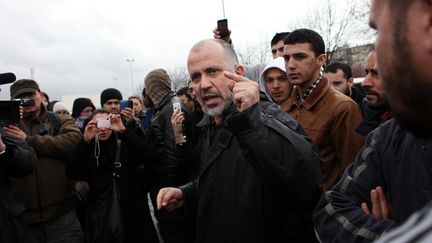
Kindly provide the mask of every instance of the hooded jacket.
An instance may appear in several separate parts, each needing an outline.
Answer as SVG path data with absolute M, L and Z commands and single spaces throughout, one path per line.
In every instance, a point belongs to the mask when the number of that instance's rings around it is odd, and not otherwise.
M 268 70 L 274 68 L 276 68 L 286 73 L 284 57 L 279 57 L 278 58 L 272 59 L 265 67 L 261 73 L 259 79 L 259 83 L 260 91 L 264 93 L 267 99 L 275 103 L 275 101 L 272 97 L 270 91 L 266 89 L 265 75 Z M 282 104 L 278 104 L 283 110 L 287 110 L 285 108 L 288 103 L 288 99 Z M 290 88 L 291 89 L 287 91 L 288 97 L 292 90 L 291 86 Z

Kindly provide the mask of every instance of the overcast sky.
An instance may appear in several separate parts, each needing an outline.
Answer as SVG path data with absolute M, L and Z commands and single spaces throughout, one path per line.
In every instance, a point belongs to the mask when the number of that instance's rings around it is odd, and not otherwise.
M 192 45 L 202 39 L 212 38 L 212 32 L 217 20 L 223 18 L 221 0 L 120 0 L 1 0 L 0 5 L 0 72 L 14 72 L 18 79 L 30 77 L 30 69 L 35 68 L 34 78 L 52 99 L 59 99 L 63 95 L 99 94 L 103 89 L 117 86 L 125 98 L 131 94 L 131 80 L 130 67 L 126 59 L 135 59 L 132 63 L 133 77 L 135 89 L 142 83 L 146 74 L 154 68 L 163 68 L 169 70 L 185 66 L 188 52 Z M 298 16 L 307 11 L 322 0 L 279 0 L 253 1 L 225 0 L 225 9 L 235 46 L 240 47 L 269 41 L 276 32 L 287 31 Z M 9 85 L 2 85 L 1 99 L 9 99 Z

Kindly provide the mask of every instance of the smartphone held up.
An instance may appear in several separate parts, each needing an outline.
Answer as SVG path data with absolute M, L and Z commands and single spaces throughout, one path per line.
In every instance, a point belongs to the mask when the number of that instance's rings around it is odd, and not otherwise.
M 227 19 L 222 19 L 217 21 L 217 29 L 219 32 L 220 38 L 222 38 L 222 39 L 229 36 L 228 21 Z

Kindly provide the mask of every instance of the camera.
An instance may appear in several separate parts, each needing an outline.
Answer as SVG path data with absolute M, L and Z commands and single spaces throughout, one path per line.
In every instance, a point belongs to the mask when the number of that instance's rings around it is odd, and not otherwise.
M 96 127 L 99 128 L 109 128 L 111 126 L 111 122 L 109 118 L 100 118 L 96 119 Z
M 19 122 L 20 118 L 20 106 L 32 106 L 36 105 L 34 99 L 14 99 L 16 100 L 0 101 L 0 126 L 6 126 L 12 124 L 16 124 Z M 16 78 L 16 76 L 12 73 L 0 73 L 0 85 L 2 84 L 6 84 L 15 82 Z
M 26 107 L 35 105 L 35 103 L 34 99 L 14 99 L 16 100 L 6 101 L 0 101 L 0 126 L 5 126 L 18 123 L 20 119 L 20 110 L 19 106 L 24 106 Z

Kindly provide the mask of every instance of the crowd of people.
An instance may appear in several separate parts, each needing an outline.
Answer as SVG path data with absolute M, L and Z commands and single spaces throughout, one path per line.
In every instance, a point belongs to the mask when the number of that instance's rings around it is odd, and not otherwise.
M 100 95 L 100 107 L 84 96 L 74 101 L 71 111 L 60 101 L 52 101 L 35 80 L 21 78 L 10 86 L 11 99 L 33 99 L 34 105 L 20 107 L 20 123 L 4 125 L 0 133 L 0 242 L 116 242 L 177 242 L 373 242 L 429 242 L 432 238 L 432 114 L 431 110 L 432 72 L 428 66 L 432 61 L 432 2 L 420 0 L 405 1 L 387 0 L 372 0 L 369 25 L 377 31 L 375 46 L 365 61 L 366 78 L 359 84 L 353 84 L 351 67 L 345 63 L 326 63 L 325 44 L 320 34 L 310 29 L 300 29 L 276 34 L 270 42 L 273 58 L 257 73 L 239 63 L 230 34 L 221 37 L 216 27 L 213 39 L 201 40 L 193 45 L 186 60 L 190 79 L 186 87 L 173 92 L 169 74 L 163 69 L 152 70 L 145 78 L 142 94 L 133 94 L 126 100 L 118 89 L 107 88 Z

